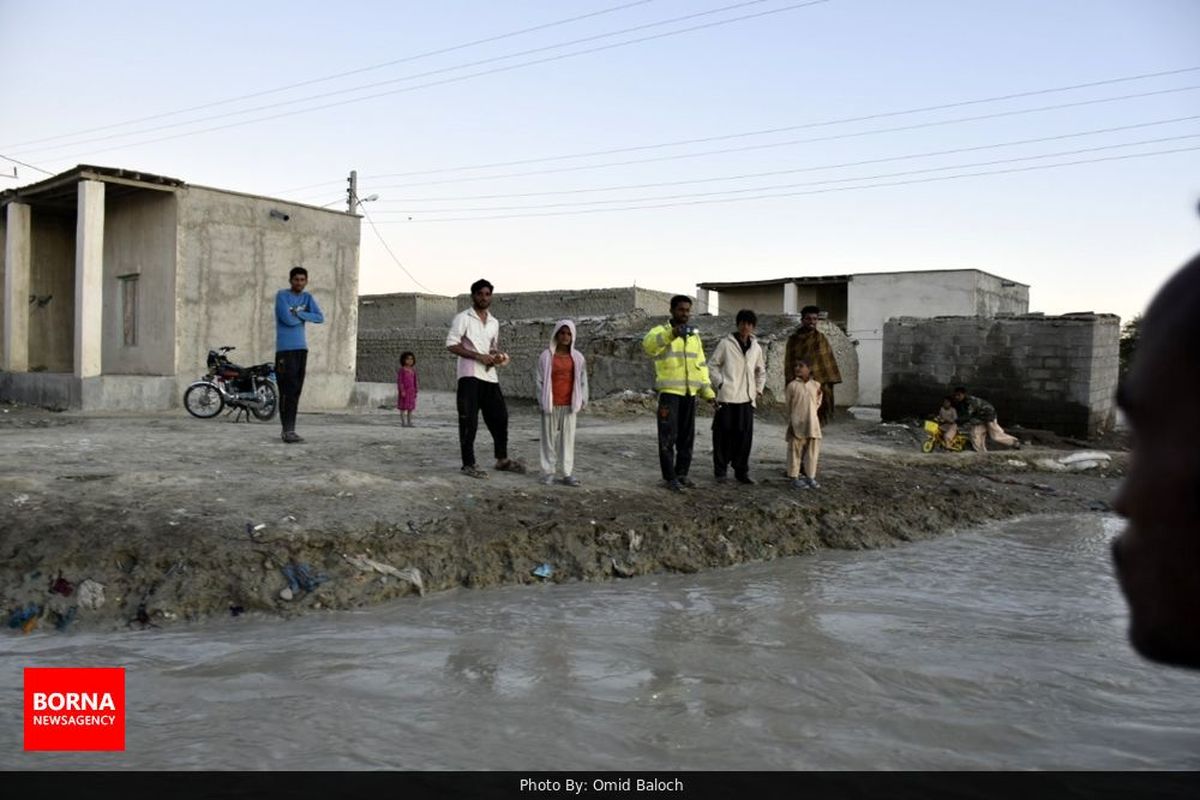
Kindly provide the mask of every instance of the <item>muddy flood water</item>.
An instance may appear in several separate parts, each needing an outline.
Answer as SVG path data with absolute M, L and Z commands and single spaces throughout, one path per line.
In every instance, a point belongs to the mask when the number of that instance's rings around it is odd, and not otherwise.
M 0 764 L 6 768 L 271 769 L 1119 769 L 1200 769 L 1200 676 L 1150 665 L 1133 654 L 1124 639 L 1125 609 L 1109 568 L 1108 545 L 1123 523 L 1100 514 L 1027 518 L 889 550 L 840 551 L 685 576 L 655 576 L 617 582 L 447 592 L 362 611 L 328 613 L 284 622 L 248 616 L 163 630 L 104 633 L 5 635 L 0 641 Z M 21 753 L 21 669 L 26 666 L 125 666 L 128 750 L 102 754 Z

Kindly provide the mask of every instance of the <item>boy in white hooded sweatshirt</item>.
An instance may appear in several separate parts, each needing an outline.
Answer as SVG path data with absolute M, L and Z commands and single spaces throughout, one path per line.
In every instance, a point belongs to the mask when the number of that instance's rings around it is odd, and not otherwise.
M 580 483 L 573 474 L 575 433 L 577 412 L 586 405 L 588 398 L 588 386 L 585 357 L 575 348 L 575 325 L 570 319 L 556 321 L 548 348 L 540 354 L 536 371 L 537 392 L 541 411 L 541 441 L 540 456 L 543 475 L 540 482 L 548 485 L 553 483 L 557 474 L 564 485 L 577 487 Z

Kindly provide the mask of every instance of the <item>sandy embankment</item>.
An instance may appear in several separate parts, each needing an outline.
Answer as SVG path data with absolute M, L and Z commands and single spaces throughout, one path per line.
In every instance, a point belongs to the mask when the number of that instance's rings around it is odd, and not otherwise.
M 642 404 L 609 400 L 579 421 L 576 472 L 584 486 L 574 489 L 537 483 L 537 417 L 532 405 L 512 404 L 511 451 L 532 466 L 529 476 L 494 472 L 487 481 L 460 476 L 452 395 L 426 393 L 414 429 L 400 429 L 394 412 L 382 409 L 340 414 L 302 414 L 299 427 L 307 444 L 282 445 L 276 424 L 192 420 L 182 411 L 152 416 L 82 415 L 7 406 L 0 415 L 0 509 L 0 602 L 11 623 L 14 609 L 41 607 L 35 625 L 49 628 L 71 614 L 65 627 L 114 628 L 256 612 L 285 616 L 313 610 L 352 608 L 417 593 L 410 570 L 418 570 L 423 591 L 543 581 L 533 570 L 547 563 L 551 581 L 612 579 L 663 571 L 684 572 L 813 552 L 819 548 L 878 549 L 991 520 L 1029 513 L 1103 511 L 1124 466 L 1125 455 L 1115 452 L 1110 467 L 1085 473 L 1041 472 L 1036 461 L 1063 453 L 1039 448 L 985 454 L 922 454 L 909 430 L 849 420 L 826 430 L 820 491 L 793 491 L 783 476 L 783 429 L 775 412 L 759 418 L 753 462 L 758 486 L 713 483 L 708 419 L 698 420 L 694 490 L 677 497 L 659 486 L 653 414 Z M 288 600 L 286 571 L 300 565 L 325 580 L 309 592 L 299 586 Z M 479 463 L 490 464 L 491 439 L 480 426 Z

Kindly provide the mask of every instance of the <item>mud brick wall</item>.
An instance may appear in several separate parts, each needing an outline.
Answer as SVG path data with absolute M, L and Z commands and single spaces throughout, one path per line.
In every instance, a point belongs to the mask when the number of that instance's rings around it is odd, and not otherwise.
M 393 327 L 427 327 L 448 326 L 457 310 L 454 298 L 436 295 L 413 293 L 379 294 L 359 296 L 359 328 L 369 330 Z
M 666 316 L 636 311 L 612 316 L 577 320 L 577 345 L 587 358 L 591 395 L 598 398 L 622 390 L 653 390 L 654 367 L 641 348 L 644 334 Z M 446 327 L 394 328 L 359 330 L 357 380 L 367 382 L 393 382 L 401 353 L 409 350 L 415 354 L 422 388 L 453 391 L 456 383 L 455 360 L 445 349 Z M 499 372 L 506 396 L 535 398 L 535 370 L 539 353 L 549 345 L 555 320 L 551 318 L 510 321 L 501 320 L 500 344 L 513 360 Z M 766 358 L 767 376 L 765 400 L 768 404 L 782 398 L 784 381 L 782 364 L 787 338 L 798 323 L 794 316 L 761 316 L 758 330 Z M 822 321 L 819 328 L 830 337 L 845 380 L 835 397 L 840 406 L 853 404 L 857 394 L 857 357 L 852 343 L 836 325 Z M 733 317 L 702 316 L 694 319 L 707 353 L 711 353 L 720 339 L 735 329 Z
M 937 409 L 942 398 L 957 385 L 966 385 L 971 393 L 989 400 L 997 409 L 1000 424 L 1050 430 L 1065 436 L 1093 437 L 1111 428 L 1115 418 L 1115 396 L 1118 374 L 1119 317 L 1105 314 L 1074 314 L 1051 317 L 1037 315 L 991 318 L 972 317 L 894 318 L 884 323 L 882 416 L 886 420 L 927 416 Z
M 578 320 L 585 318 L 618 315 L 640 310 L 654 317 L 668 315 L 671 294 L 637 287 L 506 293 L 499 287 L 492 299 L 492 312 L 501 320 L 558 319 L 567 317 Z M 471 306 L 471 297 L 467 292 L 456 297 L 458 311 L 464 310 Z

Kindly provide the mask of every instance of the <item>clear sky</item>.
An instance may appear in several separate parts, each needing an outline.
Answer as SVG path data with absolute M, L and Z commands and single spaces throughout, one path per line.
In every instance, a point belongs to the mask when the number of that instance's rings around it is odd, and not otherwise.
M 141 0 L 0 0 L 0 47 L 6 67 L 0 86 L 0 154 L 55 173 L 84 162 L 164 174 L 187 182 L 344 208 L 346 176 L 354 168 L 373 228 L 364 218 L 360 292 L 427 290 L 455 295 L 483 275 L 503 291 L 631 285 L 693 293 L 697 282 L 908 269 L 980 268 L 1031 285 L 1032 311 L 1138 313 L 1169 274 L 1200 248 L 1200 2 L 1196 0 L 774 0 L 456 0 L 328 3 L 299 0 L 172 2 Z M 3 189 L 45 177 L 18 165 L 19 179 L 0 178 Z

